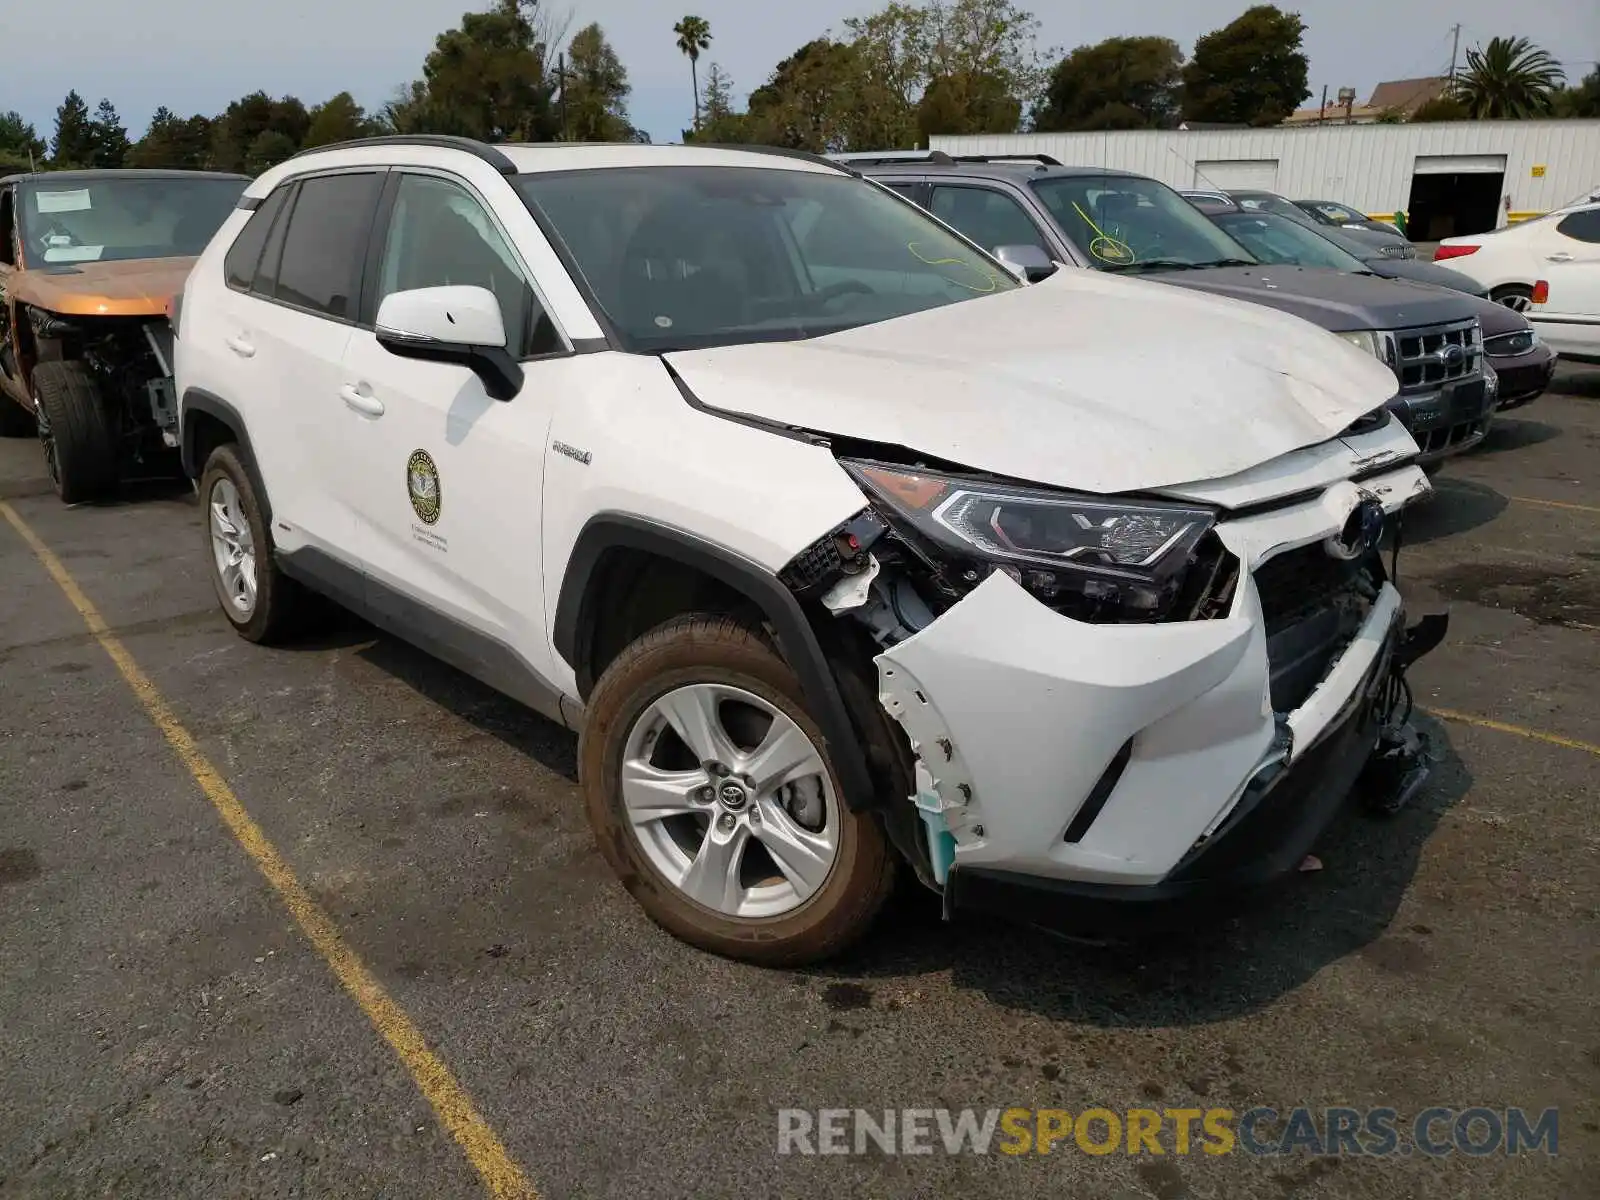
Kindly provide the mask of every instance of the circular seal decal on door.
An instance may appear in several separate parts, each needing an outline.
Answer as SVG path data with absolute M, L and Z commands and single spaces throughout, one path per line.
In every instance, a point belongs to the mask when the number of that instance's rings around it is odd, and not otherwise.
M 439 475 L 435 463 L 426 451 L 418 449 L 409 457 L 407 473 L 407 484 L 411 504 L 418 518 L 426 525 L 433 525 L 439 519 L 442 501 Z

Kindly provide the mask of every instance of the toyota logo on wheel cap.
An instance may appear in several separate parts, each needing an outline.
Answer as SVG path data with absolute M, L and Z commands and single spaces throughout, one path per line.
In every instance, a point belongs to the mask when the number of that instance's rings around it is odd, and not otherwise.
M 723 806 L 732 810 L 737 810 L 743 808 L 747 801 L 747 793 L 743 786 L 736 782 L 729 781 L 722 784 L 719 793 Z
M 1386 523 L 1386 513 L 1380 501 L 1370 493 L 1362 492 L 1361 498 L 1346 519 L 1339 533 L 1324 542 L 1324 548 L 1331 557 L 1347 561 L 1356 559 L 1375 549 L 1381 541 Z

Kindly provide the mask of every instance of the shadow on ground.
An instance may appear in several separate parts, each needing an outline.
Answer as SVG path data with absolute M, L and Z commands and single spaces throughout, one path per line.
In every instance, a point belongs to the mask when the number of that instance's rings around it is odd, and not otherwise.
M 1460 534 L 1488 524 L 1497 518 L 1509 505 L 1508 499 L 1493 488 L 1477 482 L 1442 474 L 1432 480 L 1436 494 L 1405 510 L 1402 528 L 1403 546 L 1423 544 Z M 1404 570 L 1406 556 L 1402 548 L 1401 565 Z
M 1326 833 L 1316 850 L 1324 869 L 1293 875 L 1280 887 L 1235 901 L 1232 912 L 1202 917 L 1192 907 L 1174 915 L 1175 927 L 1168 933 L 1102 946 L 1062 940 L 1028 928 L 985 919 L 942 923 L 936 897 L 913 886 L 903 889 L 873 934 L 846 959 L 811 972 L 826 979 L 850 979 L 870 992 L 872 984 L 949 971 L 954 986 L 976 990 L 993 1003 L 1051 1019 L 1111 1028 L 1145 1028 L 1206 1024 L 1233 1019 L 1262 1009 L 1306 982 L 1326 965 L 1367 948 L 1384 969 L 1412 970 L 1404 953 L 1389 954 L 1374 946 L 1389 928 L 1417 868 L 1422 850 L 1442 816 L 1468 792 L 1472 779 L 1438 721 L 1419 715 L 1417 721 L 1432 740 L 1436 769 L 1423 794 L 1395 818 L 1374 818 L 1353 807 Z
M 1518 415 L 1500 415 L 1495 419 L 1483 441 L 1470 453 L 1475 457 L 1519 450 L 1552 440 L 1562 435 L 1562 431 L 1555 426 Z

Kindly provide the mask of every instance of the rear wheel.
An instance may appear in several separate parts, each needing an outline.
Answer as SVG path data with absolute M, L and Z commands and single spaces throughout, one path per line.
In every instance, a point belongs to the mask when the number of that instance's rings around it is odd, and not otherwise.
M 200 481 L 200 495 L 206 517 L 206 544 L 212 580 L 225 616 L 240 635 L 253 642 L 270 643 L 283 640 L 297 628 L 306 598 L 299 584 L 282 573 L 275 562 L 260 500 L 234 444 L 224 444 L 211 451 Z
M 716 953 L 768 965 L 795 965 L 835 956 L 869 928 L 893 886 L 895 863 L 878 819 L 843 805 L 821 732 L 810 716 L 794 672 L 756 633 L 730 618 L 685 615 L 637 639 L 608 667 L 589 699 L 579 755 L 588 813 L 600 849 L 629 892 L 653 920 L 687 942 Z
M 1490 299 L 1517 312 L 1526 312 L 1532 305 L 1532 289 L 1522 284 L 1511 284 L 1492 289 Z
M 48 474 L 60 499 L 69 504 L 104 498 L 116 489 L 119 471 L 116 423 L 86 365 L 73 360 L 37 364 L 31 374 L 37 432 L 45 454 Z

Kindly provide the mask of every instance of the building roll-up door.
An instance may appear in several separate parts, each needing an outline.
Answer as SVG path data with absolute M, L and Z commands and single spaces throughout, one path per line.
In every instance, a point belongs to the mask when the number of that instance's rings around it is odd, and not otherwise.
M 1272 191 L 1276 189 L 1278 164 L 1276 159 L 1257 160 L 1201 160 L 1195 164 L 1194 188 L 1209 188 L 1227 191 L 1238 190 L 1261 190 Z
M 1415 160 L 1414 173 L 1418 175 L 1461 174 L 1500 174 L 1505 172 L 1507 164 L 1506 155 L 1418 155 Z

